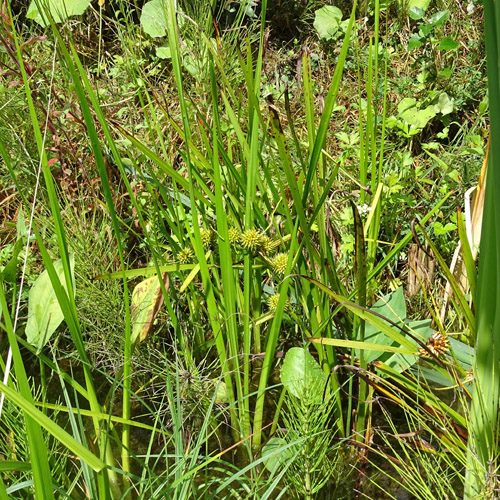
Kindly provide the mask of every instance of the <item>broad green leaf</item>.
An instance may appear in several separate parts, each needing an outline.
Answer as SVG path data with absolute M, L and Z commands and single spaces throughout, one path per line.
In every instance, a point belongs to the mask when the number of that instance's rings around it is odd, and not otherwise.
M 396 371 L 400 373 L 414 365 L 419 359 L 417 355 L 411 354 L 396 353 L 387 357 L 382 355 L 379 359 Z M 433 332 L 434 331 L 430 328 L 431 322 L 430 319 L 408 322 L 407 328 L 415 335 L 425 341 L 429 339 Z M 419 346 L 415 343 L 415 352 Z
M 405 335 L 395 329 L 390 327 L 387 322 L 372 314 L 370 310 L 365 309 L 350 301 L 349 298 L 343 296 L 337 293 L 322 283 L 316 280 L 306 276 L 301 277 L 309 281 L 329 295 L 340 304 L 352 312 L 357 316 L 373 326 L 386 335 L 391 338 L 401 346 L 411 350 L 415 347 L 413 342 Z
M 367 324 L 365 330 L 365 341 L 370 345 L 379 346 L 379 350 L 374 349 L 370 349 L 370 352 L 365 352 L 365 360 L 370 363 L 376 360 L 381 361 L 400 373 L 412 366 L 419 359 L 415 354 L 419 346 L 414 340 L 409 337 L 407 339 L 415 345 L 414 350 L 409 352 L 408 348 L 402 349 L 399 343 L 395 341 L 384 332 L 371 324 Z M 394 323 L 406 328 L 414 335 L 424 341 L 428 339 L 433 331 L 430 328 L 431 320 L 425 320 L 409 322 L 406 319 L 406 306 L 402 287 L 401 287 L 379 299 L 370 310 L 383 316 Z M 360 354 L 359 349 L 355 349 L 355 353 L 358 358 Z M 384 322 L 388 328 L 394 328 L 386 322 Z
M 152 0 L 147 2 L 142 9 L 140 20 L 141 26 L 148 35 L 154 38 L 157 37 L 164 37 L 167 33 L 167 8 L 165 0 Z
M 50 26 L 50 24 L 44 11 L 46 8 L 52 17 L 55 23 L 59 23 L 65 21 L 69 16 L 82 15 L 89 5 L 91 0 L 32 0 L 29 6 L 26 16 L 44 27 Z
M 280 377 L 284 385 L 291 394 L 300 399 L 305 399 L 311 404 L 321 404 L 324 390 L 327 383 L 327 376 L 313 357 L 305 348 L 295 347 L 290 349 L 287 353 L 281 370 Z
M 406 315 L 406 306 L 402 287 L 399 287 L 398 289 L 380 298 L 369 310 L 379 314 L 397 324 L 403 326 Z M 385 345 L 389 346 L 394 345 L 394 341 L 374 326 L 370 324 L 366 324 L 365 329 L 365 342 L 381 345 Z M 366 363 L 369 363 L 379 358 L 381 352 L 373 351 L 365 354 Z M 360 351 L 356 350 L 356 356 L 359 358 Z
M 445 234 L 451 231 L 453 231 L 457 229 L 456 225 L 452 223 L 448 223 L 445 225 L 438 221 L 436 221 L 433 226 L 434 233 L 438 236 L 444 235 Z
M 156 56 L 162 59 L 170 59 L 171 57 L 171 51 L 169 46 L 162 46 L 164 47 L 158 47 L 156 50 Z
M 409 40 L 408 43 L 408 50 L 412 50 L 421 46 L 422 44 L 421 37 L 417 35 L 412 35 Z
M 325 6 L 315 11 L 315 19 L 313 24 L 320 38 L 326 40 L 334 39 L 344 31 L 342 23 L 342 12 L 338 7 L 330 6 Z
M 450 346 L 453 352 L 455 358 L 458 363 L 463 370 L 468 371 L 472 368 L 474 358 L 475 348 L 450 336 L 449 338 Z M 452 361 L 451 356 L 449 361 Z
M 418 20 L 422 18 L 424 16 L 425 12 L 423 8 L 416 6 L 414 6 L 409 8 L 409 16 L 414 20 Z
M 440 50 L 454 50 L 458 48 L 459 44 L 455 41 L 452 39 L 448 37 L 444 37 L 440 42 L 438 46 L 439 51 Z
M 183 65 L 186 70 L 194 77 L 200 76 L 202 73 L 202 69 L 201 65 L 202 61 L 188 53 L 185 53 L 183 59 Z
M 409 113 L 414 109 L 416 108 L 417 103 L 416 99 L 412 98 L 404 98 L 399 102 L 398 107 L 398 112 L 399 116 L 403 117 L 405 113 Z
M 290 447 L 286 447 L 287 443 L 284 438 L 276 437 L 272 437 L 264 446 L 262 450 L 262 456 L 264 465 L 273 475 L 281 466 L 285 465 L 288 460 L 292 459 L 294 455 L 293 451 Z
M 445 11 L 440 11 L 433 15 L 429 20 L 429 25 L 433 27 L 436 27 L 442 25 L 447 20 L 449 16 L 449 11 L 447 10 L 443 10 Z
M 64 319 L 63 313 L 59 304 L 48 273 L 46 269 L 37 279 L 33 285 L 29 293 L 28 308 L 28 320 L 25 328 L 27 341 L 36 348 L 39 353 Z M 62 260 L 54 261 L 54 267 L 63 288 L 67 291 L 67 287 L 65 281 Z M 73 290 L 76 288 L 74 274 L 74 255 L 70 255 L 70 262 Z
M 455 108 L 455 101 L 452 97 L 451 99 L 446 92 L 442 92 L 440 96 L 438 102 L 435 106 L 436 111 L 445 115 L 449 114 L 453 112 Z
M 131 302 L 131 318 L 132 326 L 131 341 L 133 345 L 137 341 L 141 342 L 146 338 L 153 324 L 155 318 L 160 308 L 164 298 L 160 284 L 157 275 L 139 283 L 134 289 Z M 169 284 L 168 273 L 163 273 L 162 278 L 167 289 Z
M 438 75 L 443 78 L 450 78 L 452 74 L 452 71 L 450 67 L 445 67 L 440 71 Z
M 410 11 L 410 15 L 411 15 L 411 11 L 416 9 L 420 9 L 425 12 L 429 6 L 430 4 L 430 0 L 409 0 L 408 4 L 407 5 Z
M 418 109 L 416 100 L 413 98 L 405 98 L 398 104 L 399 118 L 419 130 L 423 129 L 427 124 L 436 114 L 435 106 L 431 105 L 423 109 Z

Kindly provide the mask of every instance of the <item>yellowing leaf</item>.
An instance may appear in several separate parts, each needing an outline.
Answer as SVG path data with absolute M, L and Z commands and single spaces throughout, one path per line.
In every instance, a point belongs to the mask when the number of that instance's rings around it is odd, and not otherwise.
M 141 342 L 146 338 L 150 331 L 157 314 L 164 300 L 161 287 L 157 276 L 142 281 L 135 287 L 132 295 L 131 308 L 132 331 L 131 338 L 132 343 Z M 167 272 L 161 275 L 167 290 L 169 286 L 169 280 Z

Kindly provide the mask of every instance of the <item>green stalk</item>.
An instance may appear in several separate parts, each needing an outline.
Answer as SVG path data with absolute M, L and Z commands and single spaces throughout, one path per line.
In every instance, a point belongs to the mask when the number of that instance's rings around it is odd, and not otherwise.
M 285 277 L 291 272 L 293 259 L 298 247 L 298 227 L 302 228 L 304 241 L 311 259 L 319 259 L 317 252 L 313 251 L 309 234 L 310 228 L 308 223 L 305 209 L 313 180 L 327 134 L 335 101 L 338 91 L 350 40 L 350 36 L 355 19 L 356 2 L 355 1 L 337 64 L 327 97 L 325 101 L 325 105 L 316 134 L 309 161 L 304 186 L 299 188 L 292 166 L 290 155 L 277 114 L 271 106 L 270 111 L 274 135 L 292 196 L 297 217 L 294 229 L 293 229 L 287 268 Z M 261 445 L 264 405 L 268 377 L 272 367 L 280 327 L 283 315 L 285 302 L 288 292 L 289 278 L 285 278 L 279 289 L 280 296 L 275 315 L 268 335 L 256 402 L 254 422 L 254 436 L 253 446 L 257 451 Z
M 365 308 L 367 299 L 366 282 L 367 267 L 363 225 L 361 218 L 357 209 L 353 202 L 351 203 L 354 216 L 355 234 L 355 265 L 356 271 L 358 292 L 357 303 L 360 307 Z M 356 440 L 362 440 L 363 433 L 368 404 L 365 402 L 367 398 L 367 388 L 366 381 L 362 378 L 359 379 L 359 394 L 357 410 L 356 427 Z M 356 338 L 361 342 L 365 342 L 365 321 L 361 318 L 356 320 L 355 325 L 359 325 L 359 333 Z M 360 350 L 360 368 L 365 371 L 367 367 L 365 359 L 365 353 L 363 349 Z
M 258 172 L 259 160 L 258 154 L 259 142 L 259 121 L 257 111 L 250 111 L 253 117 L 250 135 L 250 147 L 247 165 L 247 175 L 245 203 L 244 230 L 252 230 L 254 226 L 254 205 Z M 244 299 L 243 318 L 244 322 L 243 331 L 243 359 L 244 381 L 244 396 L 248 395 L 250 391 L 250 362 L 249 364 L 251 346 L 252 328 L 250 321 L 251 317 L 251 305 L 253 292 L 252 273 L 253 256 L 248 250 L 244 257 Z M 251 434 L 250 423 L 250 418 L 249 399 L 245 397 L 244 404 L 244 417 L 242 423 L 245 437 Z
M 218 97 L 215 72 L 211 61 L 210 69 L 214 120 L 213 125 L 213 143 L 212 160 L 214 179 L 216 213 L 217 217 L 217 232 L 219 236 L 218 247 L 219 245 L 221 274 L 222 280 L 224 304 L 224 308 L 226 317 L 226 326 L 228 338 L 238 339 L 238 330 L 236 310 L 236 287 L 238 282 L 237 278 L 238 274 L 233 267 L 232 253 L 229 241 L 228 224 L 226 211 L 223 198 L 223 180 L 218 156 L 219 140 L 221 140 L 220 120 L 219 115 L 217 97 Z M 244 386 L 245 394 L 248 394 L 247 385 L 247 380 L 245 377 Z M 243 425 L 244 433 L 250 430 Z M 249 419 L 246 425 L 249 426 Z
M 126 269 L 123 257 L 123 249 L 120 234 L 120 228 L 114 208 L 112 193 L 109 180 L 104 162 L 104 157 L 102 152 L 90 109 L 85 96 L 83 87 L 81 82 L 86 82 L 86 76 L 79 62 L 74 48 L 72 48 L 73 56 L 79 70 L 79 76 L 61 37 L 55 25 L 52 24 L 53 32 L 57 39 L 62 53 L 73 80 L 89 135 L 102 183 L 117 242 L 122 272 Z M 124 289 L 125 313 L 126 317 L 124 337 L 124 357 L 123 372 L 124 382 L 122 418 L 126 421 L 130 420 L 131 364 L 132 347 L 131 342 L 130 313 L 127 282 L 123 275 Z M 122 428 L 122 467 L 125 472 L 130 472 L 130 461 L 128 453 L 129 448 L 130 428 L 126 423 Z M 106 447 L 109 460 L 113 455 L 108 443 Z M 111 482 L 118 484 L 117 479 L 113 477 Z M 95 106 L 96 112 L 99 106 Z M 93 96 L 90 90 L 89 95 Z M 97 435 L 101 431 L 96 431 Z
M 9 500 L 9 499 L 5 485 L 2 477 L 0 475 L 0 500 Z

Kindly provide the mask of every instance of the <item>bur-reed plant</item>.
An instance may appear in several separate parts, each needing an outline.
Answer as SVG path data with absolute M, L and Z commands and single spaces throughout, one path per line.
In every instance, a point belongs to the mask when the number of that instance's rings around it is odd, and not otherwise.
M 262 27 L 258 54 L 255 70 L 250 45 L 240 63 L 245 80 L 248 101 L 244 107 L 235 108 L 238 99 L 224 71 L 224 53 L 214 49 L 205 36 L 213 60 L 211 86 L 213 120 L 211 126 L 202 118 L 196 126 L 189 118 L 192 108 L 185 96 L 182 55 L 176 39 L 178 28 L 174 6 L 168 2 L 167 15 L 172 61 L 183 122 L 180 127 L 165 110 L 165 115 L 185 143 L 182 158 L 186 166 L 189 182 L 180 177 L 159 155 L 125 130 L 119 129 L 135 146 L 177 183 L 172 185 L 172 198 L 183 200 L 175 209 L 157 180 L 158 173 L 150 170 L 149 174 L 161 189 L 164 206 L 160 211 L 163 219 L 185 248 L 191 247 L 199 264 L 181 288 L 189 290 L 196 302 L 206 308 L 228 393 L 235 439 L 250 435 L 250 354 L 262 351 L 262 339 L 263 271 L 267 266 L 266 255 L 257 240 L 268 230 L 276 233 L 283 249 L 288 251 L 288 262 L 280 271 L 281 276 L 288 276 L 295 262 L 306 272 L 317 268 L 298 251 L 304 247 L 315 264 L 321 263 L 323 254 L 331 265 L 323 275 L 339 286 L 332 255 L 321 225 L 322 248 L 318 251 L 313 245 L 311 228 L 334 180 L 334 176 L 326 182 L 324 173 L 320 187 L 316 187 L 315 172 L 322 150 L 349 43 L 349 29 L 317 132 L 310 131 L 311 162 L 300 164 L 304 169 L 296 180 L 296 168 L 289 154 L 279 117 L 273 106 L 269 106 L 272 125 L 272 136 L 268 131 L 267 119 L 259 104 L 259 95 L 264 33 Z M 290 288 L 289 278 L 276 287 L 279 298 L 268 330 L 253 423 L 253 444 L 256 451 L 260 447 L 266 389 Z M 314 330 L 328 314 L 328 301 L 320 301 L 314 288 L 305 283 L 300 292 L 300 302 L 306 309 Z M 240 225 L 243 266 L 242 283 L 229 239 L 229 229 L 236 224 Z M 209 226 L 216 229 L 218 237 L 214 252 L 207 252 L 202 236 Z M 230 143 L 223 135 L 219 116 L 223 110 L 233 129 L 237 141 Z M 197 295 L 191 279 L 199 272 L 203 285 L 203 298 Z M 306 215 L 309 195 L 314 191 L 314 214 L 310 221 Z M 334 359 L 334 350 L 327 348 L 329 362 L 325 356 L 325 371 Z M 274 155 L 267 145 L 274 140 L 279 154 Z M 283 211 L 284 217 L 268 217 L 277 210 Z M 291 194 L 295 207 L 289 207 L 286 201 Z M 284 174 L 288 187 L 280 180 L 280 171 Z M 310 127 L 315 124 L 310 108 Z M 179 186 L 189 194 L 189 199 L 179 190 Z M 299 229 L 305 240 L 299 244 Z M 309 81 L 311 73 L 305 72 L 305 79 Z M 262 14 L 264 22 L 266 9 L 263 4 Z M 322 309 L 313 312 L 319 302 Z M 354 24 L 354 10 L 349 26 Z M 203 148 L 197 144 L 200 136 Z M 239 401 L 236 408 L 231 405 L 235 401 Z M 306 186 L 299 186 L 302 178 Z M 340 400 L 337 404 L 340 414 Z

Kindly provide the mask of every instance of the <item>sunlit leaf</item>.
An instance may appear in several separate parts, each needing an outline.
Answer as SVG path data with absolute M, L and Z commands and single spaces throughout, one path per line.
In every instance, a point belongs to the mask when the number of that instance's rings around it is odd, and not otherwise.
M 300 399 L 306 398 L 310 403 L 318 404 L 322 402 L 323 394 L 327 381 L 327 377 L 319 365 L 309 352 L 305 348 L 294 347 L 287 352 L 280 375 L 282 381 L 288 391 L 296 397 Z
M 167 33 L 167 13 L 165 0 L 152 0 L 147 2 L 142 9 L 140 21 L 142 27 L 147 34 L 152 37 L 164 37 Z
M 50 24 L 44 11 L 45 6 L 56 24 L 65 21 L 69 16 L 82 15 L 89 5 L 91 0 L 32 0 L 27 11 L 26 17 L 33 20 L 42 26 L 45 27 Z
M 414 11 L 414 12 L 418 9 L 424 12 L 426 11 L 429 6 L 430 2 L 430 0 L 409 0 L 409 1 L 406 5 L 408 6 L 411 16 L 411 12 Z
M 158 47 L 156 50 L 156 56 L 162 59 L 170 59 L 171 57 L 171 51 L 169 46 L 162 46 L 164 47 Z
M 27 341 L 39 351 L 43 348 L 64 319 L 64 315 L 58 301 L 48 273 L 46 270 L 37 278 L 29 293 L 28 310 L 28 320 L 25 328 Z M 63 287 L 67 292 L 67 287 L 65 281 L 62 261 L 59 260 L 53 263 L 55 270 Z M 70 255 L 70 263 L 73 287 L 75 290 L 74 265 L 74 255 Z
M 315 11 L 315 19 L 313 24 L 320 38 L 326 40 L 334 39 L 345 31 L 342 21 L 342 12 L 338 7 L 330 6 L 325 6 Z
M 132 344 L 137 341 L 141 342 L 146 338 L 150 331 L 159 310 L 164 299 L 161 286 L 156 275 L 139 283 L 134 289 L 131 302 L 131 313 L 132 329 L 131 340 Z M 165 288 L 168 289 L 169 281 L 168 274 L 163 272 L 162 279 L 164 280 Z

